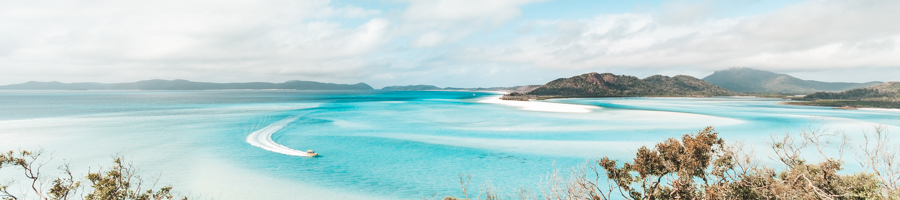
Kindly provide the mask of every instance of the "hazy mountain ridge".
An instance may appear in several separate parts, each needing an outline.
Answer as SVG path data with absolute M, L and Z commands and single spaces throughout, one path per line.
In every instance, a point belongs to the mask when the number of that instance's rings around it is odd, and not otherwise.
M 365 83 L 349 84 L 324 83 L 309 81 L 289 81 L 282 83 L 254 82 L 240 83 L 222 83 L 194 82 L 180 79 L 172 80 L 166 80 L 154 79 L 127 83 L 63 83 L 54 81 L 52 82 L 40 82 L 32 81 L 20 84 L 16 84 L 0 86 L 0 90 L 215 90 L 238 89 L 275 89 L 298 90 L 373 90 L 373 88 Z
M 839 92 L 818 92 L 804 96 L 803 98 L 797 98 L 793 100 L 802 100 L 796 101 L 785 102 L 785 104 L 798 105 L 824 106 L 837 107 L 843 109 L 870 108 L 900 108 L 900 82 L 889 82 L 878 85 L 864 88 L 860 88 Z
M 900 82 L 888 82 L 878 85 L 864 88 L 860 88 L 839 92 L 818 92 L 804 96 L 803 99 L 806 100 L 829 99 L 848 100 L 877 101 L 894 101 L 892 102 L 900 101 Z
M 884 82 L 851 83 L 843 82 L 824 82 L 808 80 L 803 80 L 789 75 L 747 68 L 730 68 L 732 69 L 717 71 L 702 79 L 708 82 L 729 90 L 737 92 L 779 93 L 800 94 L 806 94 L 825 91 L 842 91 L 850 89 L 866 87 L 880 84 Z
M 694 77 L 683 75 L 672 77 L 657 75 L 652 76 L 642 79 L 632 76 L 607 73 L 601 74 L 594 72 L 566 78 L 561 78 L 550 82 L 532 91 L 527 93 L 527 95 L 545 96 L 569 96 L 602 97 L 657 96 L 730 96 L 739 94 Z
M 406 86 L 387 86 L 381 89 L 382 90 L 386 90 L 405 91 L 417 91 L 438 90 L 442 90 L 444 89 L 433 85 L 408 85 Z
M 443 88 L 432 85 L 408 85 L 406 86 L 388 86 L 381 89 L 382 90 L 410 91 L 457 91 L 461 90 L 472 91 L 504 91 L 525 93 L 530 91 L 541 86 L 542 85 L 511 86 L 513 87 L 489 87 L 485 88 L 481 87 L 477 88 L 463 88 L 447 87 Z

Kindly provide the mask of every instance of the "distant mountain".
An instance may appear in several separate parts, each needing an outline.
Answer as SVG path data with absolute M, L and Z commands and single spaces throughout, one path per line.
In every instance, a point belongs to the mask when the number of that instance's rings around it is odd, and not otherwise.
M 821 99 L 836 100 L 849 100 L 872 101 L 900 101 L 900 82 L 890 82 L 864 88 L 860 88 L 839 92 L 818 92 L 804 96 L 803 100 L 817 100 Z
M 289 81 L 282 83 L 252 82 L 246 83 L 219 83 L 195 82 L 184 80 L 163 80 L 156 79 L 127 83 L 71 83 L 49 82 L 37 82 L 33 81 L 20 84 L 16 84 L 0 86 L 0 90 L 213 90 L 236 89 L 276 89 L 299 90 L 372 90 L 374 89 L 365 83 L 349 84 L 344 84 L 324 83 L 309 81 Z
M 891 108 L 900 109 L 900 82 L 889 82 L 878 85 L 862 88 L 852 89 L 840 92 L 818 92 L 793 100 L 802 100 L 800 101 L 792 101 L 784 102 L 785 104 L 796 105 L 823 106 L 835 107 L 841 109 L 872 108 Z
M 777 93 L 802 94 L 806 94 L 823 91 L 841 91 L 856 88 L 861 88 L 880 84 L 884 82 L 853 83 L 839 82 L 824 82 L 808 80 L 804 80 L 784 74 L 779 74 L 771 72 L 746 68 L 734 68 L 726 70 L 718 71 L 702 79 L 708 82 L 727 89 L 738 92 Z
M 524 93 L 532 90 L 540 86 L 540 85 L 515 86 L 511 87 L 495 87 L 481 88 L 483 87 L 475 88 L 461 88 L 449 87 L 441 88 L 436 86 L 430 85 L 409 85 L 407 86 L 388 86 L 381 89 L 384 90 L 410 91 L 457 91 L 461 90 L 472 91 L 502 91 L 517 92 Z
M 616 75 L 609 73 L 600 74 L 594 72 L 568 78 L 561 78 L 550 82 L 530 92 L 525 95 L 550 96 L 616 97 L 643 96 L 723 96 L 738 95 L 736 93 L 696 78 L 684 75 L 680 75 L 673 77 L 658 75 L 652 76 L 642 79 L 633 76 L 621 75 Z
M 509 92 L 526 93 L 531 91 L 541 86 L 542 85 L 527 85 L 523 86 L 501 87 L 493 87 L 481 88 L 483 87 L 475 88 L 459 88 L 447 87 L 443 89 L 445 90 L 459 90 L 480 91 L 498 91 Z
M 436 90 L 442 90 L 443 88 L 438 87 L 431 85 L 410 85 L 406 86 L 388 86 L 381 89 L 382 90 L 388 90 L 407 91 L 415 91 Z

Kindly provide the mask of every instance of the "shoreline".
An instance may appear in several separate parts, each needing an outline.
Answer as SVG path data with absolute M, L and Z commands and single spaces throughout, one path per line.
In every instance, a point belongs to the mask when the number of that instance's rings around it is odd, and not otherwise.
M 879 111 L 896 112 L 900 112 L 900 109 L 894 108 L 857 108 L 858 110 L 875 111 Z
M 900 103 L 896 102 L 884 101 L 870 101 L 848 100 L 817 100 L 813 101 L 805 100 L 794 100 L 792 101 L 784 101 L 780 103 L 784 105 L 807 106 L 830 107 L 837 109 L 848 109 L 852 108 L 857 109 L 869 108 L 880 109 L 900 109 Z
M 496 104 L 508 106 L 512 107 L 516 107 L 521 110 L 532 111 L 548 112 L 569 113 L 588 113 L 595 109 L 601 109 L 602 107 L 582 105 L 559 103 L 546 102 L 536 101 L 526 101 L 504 100 L 499 98 L 503 95 L 494 95 L 478 101 L 477 102 L 479 103 Z

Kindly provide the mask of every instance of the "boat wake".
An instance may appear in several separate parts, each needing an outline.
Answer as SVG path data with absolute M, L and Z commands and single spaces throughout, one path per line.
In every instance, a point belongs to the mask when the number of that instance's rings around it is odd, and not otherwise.
M 273 134 L 292 122 L 293 122 L 300 118 L 300 116 L 294 116 L 282 120 L 269 125 L 263 128 L 253 132 L 248 136 L 247 141 L 250 144 L 257 147 L 270 151 L 287 155 L 309 157 L 314 156 L 304 151 L 295 150 L 279 144 L 273 141 L 271 137 Z

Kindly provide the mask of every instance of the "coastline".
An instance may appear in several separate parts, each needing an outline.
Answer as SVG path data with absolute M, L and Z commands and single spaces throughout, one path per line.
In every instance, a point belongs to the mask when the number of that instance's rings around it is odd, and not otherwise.
M 888 109 L 900 109 L 900 103 L 896 102 L 884 101 L 869 101 L 847 100 L 817 100 L 813 101 L 803 100 L 799 100 L 795 101 L 785 101 L 780 104 L 786 105 L 809 106 L 829 107 L 838 108 L 851 108 L 860 109 L 865 108 Z
M 894 108 L 857 108 L 858 110 L 873 111 L 878 111 L 895 112 L 900 112 L 900 109 Z
M 535 101 L 526 101 L 504 100 L 499 98 L 503 95 L 494 95 L 481 100 L 477 101 L 479 103 L 496 104 L 514 107 L 518 107 L 520 110 L 533 111 L 548 112 L 571 113 L 588 113 L 595 109 L 601 109 L 602 107 L 582 105 L 569 104 L 559 103 L 545 102 Z

